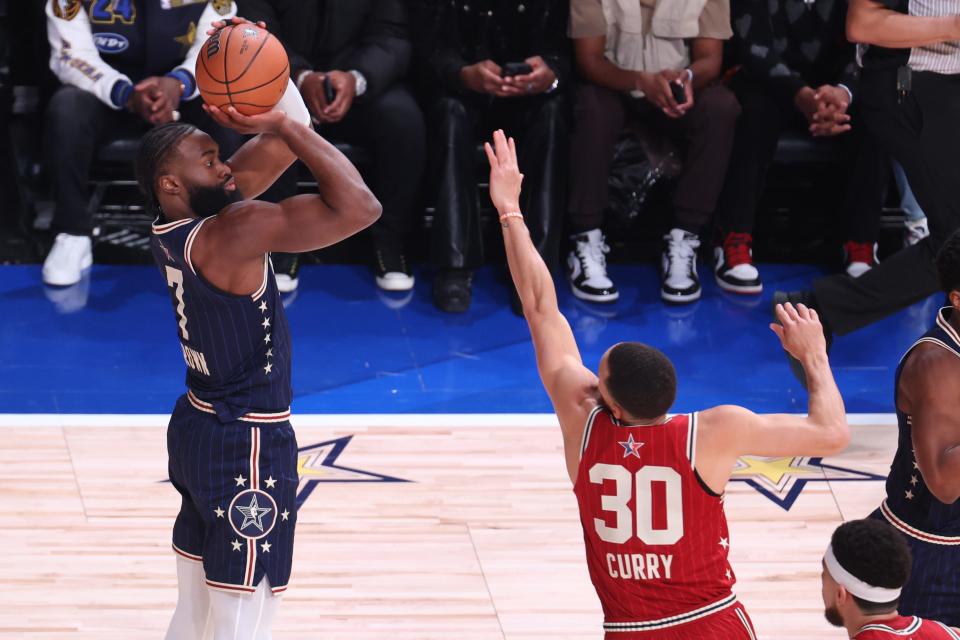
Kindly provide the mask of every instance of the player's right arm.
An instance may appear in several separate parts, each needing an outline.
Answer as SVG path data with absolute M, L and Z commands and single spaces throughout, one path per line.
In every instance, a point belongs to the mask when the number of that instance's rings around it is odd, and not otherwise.
M 360 231 L 375 222 L 380 216 L 381 206 L 351 162 L 334 146 L 325 140 L 311 128 L 290 119 L 280 110 L 254 116 L 243 116 L 229 106 L 227 115 L 234 121 L 234 127 L 244 133 L 258 133 L 277 137 L 307 166 L 317 182 L 318 193 L 293 196 L 277 204 L 253 200 L 237 203 L 205 222 L 192 248 L 193 261 L 213 284 L 229 292 L 242 294 L 254 291 L 262 280 L 262 257 L 269 252 L 306 252 L 334 244 Z
M 960 366 L 955 355 L 945 349 L 935 346 L 922 345 L 911 353 L 901 373 L 900 386 L 908 404 L 912 427 L 912 442 L 918 466 L 925 483 L 935 497 L 942 503 L 951 504 L 960 499 L 960 396 L 957 392 L 956 385 L 949 382 L 957 380 L 960 370 Z
M 579 464 L 580 445 L 587 416 L 596 405 L 597 391 L 597 378 L 583 363 L 572 331 L 566 319 L 559 311 L 553 279 L 531 240 L 528 229 L 520 217 L 502 217 L 503 234 L 509 269 L 515 286 L 520 297 L 535 349 L 540 377 L 556 411 L 563 434 L 566 463 L 571 480 L 575 481 Z M 491 198 L 500 215 L 519 212 L 520 185 L 522 178 L 519 172 L 515 144 L 512 138 L 508 141 L 503 132 L 498 130 L 494 135 L 494 145 L 484 144 L 491 167 L 490 186 Z
M 744 455 L 771 456 L 827 456 L 837 454 L 847 446 L 850 438 L 843 401 L 830 369 L 822 327 L 816 312 L 802 305 L 795 308 L 789 303 L 776 308 L 780 324 L 771 325 L 786 350 L 803 364 L 808 384 L 809 403 L 808 416 L 789 414 L 758 414 L 739 406 L 719 406 L 699 414 L 696 458 L 698 471 L 703 479 L 714 491 L 721 493 L 732 471 L 737 458 Z

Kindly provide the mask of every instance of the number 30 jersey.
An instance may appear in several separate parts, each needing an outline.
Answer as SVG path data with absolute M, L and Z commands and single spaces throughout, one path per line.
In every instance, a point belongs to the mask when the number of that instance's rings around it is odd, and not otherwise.
M 172 302 L 184 360 L 187 366 L 188 399 L 198 410 L 215 413 L 222 423 L 240 419 L 263 422 L 282 421 L 288 419 L 291 397 L 291 347 L 289 330 L 268 257 L 264 255 L 263 284 L 250 295 L 234 295 L 221 291 L 207 281 L 191 261 L 191 249 L 198 234 L 209 218 L 192 218 L 162 224 L 156 221 L 152 227 L 151 247 Z
M 654 631 L 702 619 L 736 603 L 731 588 L 735 581 L 728 559 L 729 537 L 722 497 L 710 491 L 695 472 L 697 414 L 679 415 L 660 425 L 630 426 L 620 423 L 601 406 L 591 413 L 584 430 L 579 469 L 574 488 L 583 527 L 589 573 L 603 607 L 606 632 Z

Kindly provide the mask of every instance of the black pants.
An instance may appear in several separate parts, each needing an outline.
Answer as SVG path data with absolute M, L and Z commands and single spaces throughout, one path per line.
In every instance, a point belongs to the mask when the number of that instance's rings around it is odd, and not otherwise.
M 953 231 L 960 227 L 960 162 L 957 157 L 960 146 L 960 75 L 948 76 L 925 72 L 913 74 L 912 91 L 899 101 L 896 89 L 896 70 L 864 69 L 858 99 L 865 124 L 881 144 L 903 167 L 916 198 L 928 217 L 930 236 L 915 245 L 905 248 L 857 279 L 842 275 L 825 277 L 813 283 L 817 301 L 832 329 L 840 335 L 865 326 L 928 296 L 940 288 L 934 261 L 936 253 Z
M 364 175 L 371 189 L 382 205 L 382 215 L 371 231 L 376 242 L 402 242 L 412 227 L 425 160 L 425 127 L 422 113 L 407 87 L 395 85 L 370 100 L 359 98 L 340 122 L 333 124 L 319 124 L 316 130 L 330 142 L 343 142 L 359 146 L 370 155 L 371 163 Z M 296 183 L 299 167 L 294 164 L 261 198 L 275 202 L 296 194 Z
M 44 131 L 44 159 L 53 189 L 56 205 L 53 227 L 55 231 L 79 235 L 90 235 L 93 225 L 93 213 L 89 208 L 89 174 L 97 149 L 104 144 L 120 138 L 139 137 L 149 129 L 150 125 L 131 112 L 113 110 L 91 93 L 70 85 L 63 85 L 53 95 L 47 109 Z M 242 144 L 242 136 L 231 130 L 220 127 L 201 108 L 200 98 L 182 104 L 178 109 L 184 122 L 194 124 L 209 134 L 219 144 L 221 157 L 227 158 Z
M 476 147 L 478 140 L 490 140 L 494 129 L 503 128 L 506 134 L 517 139 L 519 167 L 525 177 L 521 205 L 534 245 L 551 268 L 558 261 L 559 241 L 559 214 L 563 209 L 564 185 L 563 180 L 568 124 L 567 104 L 562 93 L 520 98 L 492 99 L 482 96 L 440 96 L 432 107 L 431 149 L 438 180 L 438 190 L 435 201 L 436 210 L 432 241 L 432 262 L 436 268 L 475 268 L 481 264 L 483 255 L 481 225 L 478 207 Z
M 670 119 L 645 99 L 636 99 L 596 85 L 582 84 L 577 87 L 574 131 L 571 142 L 569 219 L 574 233 L 600 227 L 609 201 L 608 179 L 616 142 L 628 116 L 639 119 L 660 131 L 685 143 L 684 168 L 673 195 L 675 225 L 693 233 L 698 233 L 713 215 L 730 154 L 734 126 L 740 111 L 733 94 L 722 85 L 710 85 L 696 92 L 694 107 L 680 119 Z
M 780 133 L 792 129 L 806 133 L 807 121 L 791 101 L 783 100 L 741 72 L 734 76 L 731 85 L 742 108 L 742 115 L 738 121 L 726 181 L 717 207 L 716 224 L 724 232 L 752 233 L 760 197 L 763 192 L 769 167 L 772 163 Z M 854 101 L 851 114 L 851 131 L 838 137 L 815 140 L 816 144 L 836 146 L 849 170 L 845 195 L 841 209 L 845 218 L 847 240 L 874 243 L 878 236 L 882 202 L 882 180 L 885 173 L 885 157 L 880 151 L 874 137 L 864 131 L 864 120 L 858 111 L 860 99 Z

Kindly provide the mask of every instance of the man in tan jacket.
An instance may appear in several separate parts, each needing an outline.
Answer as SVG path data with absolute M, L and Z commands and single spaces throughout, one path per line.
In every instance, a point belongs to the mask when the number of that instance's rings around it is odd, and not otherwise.
M 732 36 L 728 0 L 571 0 L 570 35 L 573 39 L 577 68 L 586 82 L 577 87 L 572 141 L 568 214 L 574 236 L 567 264 L 572 290 L 578 298 L 598 302 L 611 302 L 619 297 L 616 287 L 606 275 L 604 255 L 607 249 L 601 229 L 608 202 L 607 181 L 615 143 L 628 117 L 638 118 L 686 143 L 684 168 L 673 197 L 674 215 L 672 227 L 666 235 L 661 268 L 661 298 L 670 303 L 690 303 L 700 298 L 701 290 L 696 267 L 699 233 L 712 216 L 727 167 L 739 106 L 731 91 L 716 83 L 721 71 L 723 41 Z

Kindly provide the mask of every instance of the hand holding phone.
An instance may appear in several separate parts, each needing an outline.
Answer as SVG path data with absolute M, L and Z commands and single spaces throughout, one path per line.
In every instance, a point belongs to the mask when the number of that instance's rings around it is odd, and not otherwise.
M 331 104 L 334 100 L 336 95 L 335 89 L 334 89 L 329 76 L 324 76 L 322 85 L 324 93 L 324 97 L 327 105 Z
M 670 88 L 673 98 L 678 105 L 685 104 L 687 100 L 685 88 L 682 82 L 679 79 L 669 83 Z
M 502 76 L 505 77 L 521 75 L 526 75 L 532 72 L 533 70 L 532 66 L 525 62 L 507 62 L 502 68 Z

